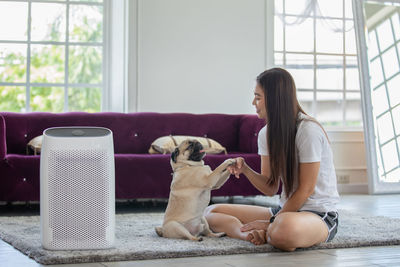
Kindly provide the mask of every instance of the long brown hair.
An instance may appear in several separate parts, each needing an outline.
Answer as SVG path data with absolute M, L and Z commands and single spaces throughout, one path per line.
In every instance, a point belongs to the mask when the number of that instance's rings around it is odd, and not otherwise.
M 296 92 L 296 87 L 293 79 L 289 72 L 280 68 L 272 68 L 261 73 L 257 78 L 257 83 L 263 88 L 267 113 L 267 119 L 266 123 L 268 124 L 267 141 L 270 158 L 271 176 L 268 183 L 272 185 L 279 181 L 281 176 L 283 183 L 287 198 L 293 190 L 294 182 L 298 176 L 298 154 L 296 150 L 295 137 L 296 139 L 297 127 L 299 122 L 298 118 L 299 112 L 306 114 L 301 107 L 297 99 Z

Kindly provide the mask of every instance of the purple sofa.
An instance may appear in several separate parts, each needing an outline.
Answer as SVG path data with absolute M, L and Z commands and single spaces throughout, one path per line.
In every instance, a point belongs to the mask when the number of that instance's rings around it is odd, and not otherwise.
M 256 170 L 260 172 L 260 159 L 257 153 L 257 134 L 265 123 L 254 115 L 200 114 L 174 113 L 113 113 L 109 112 L 99 113 L 92 113 L 74 112 L 55 114 L 51 113 L 22 113 L 0 112 L 0 201 L 38 201 L 40 197 L 40 156 L 26 155 L 26 145 L 33 138 L 42 134 L 46 128 L 64 126 L 98 126 L 112 129 L 114 140 L 116 187 L 116 199 L 152 198 L 168 198 L 169 194 L 172 170 L 170 166 L 170 155 L 154 154 L 148 154 L 149 145 L 158 137 L 168 135 L 179 135 L 206 136 L 217 141 L 227 149 L 228 154 L 206 155 L 205 162 L 213 169 L 228 158 L 241 156 L 245 158 L 249 165 Z M 232 176 L 220 189 L 213 191 L 213 196 L 256 195 L 260 193 L 245 179 L 237 179 Z

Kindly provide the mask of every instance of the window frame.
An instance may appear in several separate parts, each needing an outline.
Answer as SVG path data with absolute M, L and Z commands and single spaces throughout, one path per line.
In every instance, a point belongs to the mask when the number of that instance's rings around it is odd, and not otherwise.
M 100 88 L 102 93 L 101 97 L 102 99 L 100 110 L 101 111 L 108 108 L 104 100 L 106 96 L 110 94 L 109 88 L 107 85 L 109 69 L 106 67 L 109 60 L 108 49 L 108 45 L 109 23 L 109 12 L 110 0 L 104 0 L 100 2 L 61 0 L 56 1 L 52 0 L 13 0 L 15 1 L 0 0 L 0 2 L 18 2 L 27 3 L 28 7 L 27 35 L 25 40 L 10 40 L 0 39 L 0 44 L 23 44 L 27 46 L 26 59 L 26 75 L 25 82 L 0 82 L 0 86 L 19 86 L 25 88 L 25 96 L 26 100 L 24 112 L 32 112 L 30 103 L 31 101 L 31 87 L 49 87 L 63 88 L 64 94 L 64 99 L 63 112 L 69 111 L 68 106 L 68 94 L 69 88 Z M 65 4 L 66 8 L 66 26 L 65 41 L 31 41 L 31 33 L 32 3 Z M 64 82 L 60 83 L 53 83 L 49 82 L 43 83 L 39 83 L 31 82 L 31 45 L 56 45 L 63 46 L 65 50 L 64 69 Z M 102 21 L 103 25 L 102 42 L 74 42 L 69 40 L 69 17 L 70 5 L 101 6 L 103 9 L 103 17 Z M 99 83 L 69 83 L 69 46 L 94 47 L 100 47 L 102 50 L 102 81 Z
M 346 17 L 346 15 L 349 11 L 346 8 L 345 0 L 341 0 L 343 3 L 343 17 L 325 17 L 317 15 L 313 10 L 310 17 L 313 21 L 313 47 L 311 52 L 290 51 L 286 50 L 286 31 L 285 18 L 282 21 L 283 50 L 278 50 L 273 44 L 273 48 L 267 49 L 267 53 L 273 60 L 275 66 L 287 68 L 292 66 L 287 63 L 286 55 L 307 55 L 313 58 L 313 63 L 308 67 L 313 69 L 313 89 L 307 89 L 298 87 L 297 92 L 312 92 L 313 96 L 310 115 L 314 116 L 318 113 L 317 108 L 318 103 L 317 94 L 321 92 L 328 93 L 342 93 L 341 114 L 341 124 L 333 126 L 329 125 L 325 126 L 328 130 L 339 130 L 337 129 L 360 131 L 363 127 L 362 116 L 360 119 L 360 125 L 354 126 L 347 125 L 347 108 L 348 102 L 347 94 L 356 93 L 360 95 L 360 100 L 361 102 L 361 96 L 360 87 L 357 89 L 351 88 L 347 88 L 346 79 L 347 68 L 350 66 L 347 62 L 348 57 L 354 57 L 356 61 L 354 68 L 358 69 L 357 60 L 357 51 L 355 54 L 346 52 L 346 35 L 345 31 L 346 27 L 346 21 L 353 23 L 353 17 Z M 343 37 L 342 44 L 342 53 L 333 53 L 317 52 L 316 49 L 316 29 L 317 25 L 316 24 L 318 19 L 333 19 L 342 21 L 342 29 L 341 33 Z M 317 87 L 317 56 L 338 56 L 342 57 L 342 64 L 339 66 L 343 75 L 343 89 L 325 89 Z M 282 2 L 282 13 L 280 13 L 274 9 L 277 0 L 268 1 L 273 3 L 271 8 L 271 3 L 269 9 L 273 8 L 273 18 L 268 18 L 267 24 L 272 24 L 273 32 L 269 37 L 275 45 L 275 28 L 274 21 L 278 16 L 289 17 L 301 17 L 301 15 L 285 14 L 285 4 L 286 0 L 278 0 Z M 275 57 L 278 53 L 282 54 L 282 65 L 276 63 Z M 360 113 L 362 115 L 360 102 Z M 272 12 L 267 10 L 270 14 Z M 291 67 L 295 67 L 300 65 L 297 65 Z M 271 67 L 271 65 L 266 66 Z

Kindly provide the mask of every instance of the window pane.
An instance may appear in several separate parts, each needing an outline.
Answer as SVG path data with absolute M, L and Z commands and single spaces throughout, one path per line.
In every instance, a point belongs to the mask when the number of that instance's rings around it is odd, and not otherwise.
M 283 30 L 284 32 L 282 21 L 280 17 L 276 16 L 275 15 L 274 28 L 274 50 L 283 51 Z
M 314 116 L 312 107 L 313 101 L 313 92 L 303 91 L 297 91 L 297 97 L 299 101 L 301 106 L 306 113 L 312 116 Z
M 345 43 L 345 47 L 346 51 L 344 51 L 348 54 L 357 54 L 356 43 L 355 32 L 354 25 L 353 21 L 346 20 L 345 23 L 345 29 L 347 30 L 345 33 L 345 39 L 346 37 Z
M 28 11 L 28 3 L 18 2 L 0 2 L 0 40 L 27 40 Z
M 275 0 L 274 3 L 275 13 L 282 14 L 283 12 L 283 0 Z
M 358 90 L 360 89 L 359 76 L 357 60 L 357 57 L 349 56 L 347 56 L 346 59 L 346 88 L 352 90 Z
M 65 41 L 66 23 L 66 4 L 40 3 L 32 3 L 32 12 L 31 33 L 31 37 L 33 41 Z
M 304 11 L 306 6 L 309 1 L 305 0 L 285 0 L 285 10 L 286 14 L 291 14 L 298 15 L 303 14 Z
M 368 34 L 369 39 L 367 40 L 368 44 L 368 51 L 367 49 L 368 56 L 370 60 L 379 54 L 378 45 L 377 47 L 376 31 L 373 31 Z
M 0 44 L 0 82 L 26 82 L 26 61 L 27 45 L 23 44 Z
M 393 35 L 390 21 L 388 18 L 387 20 L 380 24 L 377 28 L 378 39 L 380 51 L 382 51 L 384 50 L 394 43 Z
M 68 93 L 68 99 L 69 111 L 76 111 L 95 112 L 99 112 L 101 109 L 101 88 L 69 88 Z
M 322 15 L 325 17 L 334 17 L 341 18 L 344 16 L 343 13 L 343 1 L 341 0 L 331 1 L 333 0 L 318 0 L 317 2 Z
M 317 89 L 343 89 L 343 57 L 339 56 L 321 56 L 317 55 L 317 72 L 316 76 L 317 84 Z
M 306 68 L 308 69 L 300 68 L 295 68 L 297 69 L 291 68 L 287 68 L 287 69 L 292 75 L 295 81 L 296 87 L 300 89 L 312 89 L 313 87 L 313 78 L 314 74 L 313 69 Z
M 394 137 L 394 132 L 392 122 L 392 120 L 389 112 L 377 119 L 379 139 L 380 143 L 382 144 Z
M 304 21 L 300 24 L 286 25 L 286 38 L 285 43 L 287 51 L 300 52 L 312 52 L 314 49 L 313 21 L 313 20 L 309 18 Z
M 335 53 L 343 53 L 343 35 L 342 31 L 343 29 L 343 25 L 342 21 L 338 20 L 330 19 L 316 19 L 316 52 Z
M 396 76 L 389 81 L 387 83 L 388 92 L 390 101 L 390 106 L 393 107 L 400 103 L 400 74 L 397 74 Z
M 387 111 L 389 108 L 388 104 L 387 99 L 386 89 L 384 85 L 383 85 L 378 88 L 372 91 L 372 96 L 373 110 L 374 116 L 378 116 L 383 113 Z
M 30 81 L 32 82 L 41 83 L 45 82 L 60 83 L 64 83 L 64 72 L 65 50 L 65 46 L 53 45 L 32 45 L 31 58 L 31 74 Z
M 294 79 L 297 88 L 308 89 L 314 89 L 314 73 L 313 66 L 314 64 L 313 55 L 295 54 L 286 54 L 287 62 L 287 69 L 292 75 Z
M 30 98 L 30 105 L 32 111 L 55 112 L 62 112 L 64 108 L 64 89 L 61 87 L 31 87 Z
M 382 55 L 383 67 L 384 67 L 385 75 L 386 79 L 387 79 L 394 75 L 394 74 L 399 72 L 399 65 L 396 52 L 395 49 L 395 47 L 392 47 Z
M 382 145 L 381 151 L 382 149 L 382 155 L 384 164 L 385 172 L 387 172 L 391 170 L 399 165 L 398 153 L 397 152 L 395 139 L 387 144 L 383 146 Z
M 374 88 L 376 87 L 383 82 L 383 73 L 381 65 L 380 58 L 377 58 L 371 62 L 370 65 L 370 74 L 372 73 L 375 75 L 370 75 L 370 77 L 371 87 Z
M 392 113 L 393 119 L 396 135 L 400 135 L 400 106 L 398 106 L 392 110 Z
M 333 126 L 342 125 L 343 118 L 342 105 L 343 95 L 342 93 L 328 92 L 317 92 L 317 104 L 316 119 L 322 123 L 327 126 Z
M 103 26 L 102 20 L 103 18 L 103 10 L 102 6 L 76 5 L 70 5 L 70 16 L 69 35 L 70 41 L 75 42 L 102 42 Z
M 396 182 L 396 183 L 400 181 L 400 168 L 396 168 L 398 169 L 392 171 L 386 175 L 385 183 L 386 182 Z
M 345 17 L 348 18 L 353 18 L 352 5 L 352 0 L 345 0 Z
M 283 66 L 284 62 L 283 64 L 283 53 L 275 53 L 274 56 L 274 64 L 278 66 Z
M 93 83 L 97 84 L 102 82 L 102 49 L 99 47 L 75 46 L 70 46 L 69 53 L 69 83 Z
M 399 15 L 400 14 L 396 13 L 392 16 L 391 20 L 392 19 L 393 28 L 394 28 L 395 39 L 398 40 L 400 39 L 400 23 L 399 19 L 400 21 Z
M 0 86 L 0 111 L 17 112 L 24 112 L 26 109 L 26 100 L 25 87 L 11 86 Z
M 361 106 L 360 93 L 346 93 L 346 118 L 345 118 L 347 127 L 348 126 L 363 126 L 361 125 L 362 117 Z

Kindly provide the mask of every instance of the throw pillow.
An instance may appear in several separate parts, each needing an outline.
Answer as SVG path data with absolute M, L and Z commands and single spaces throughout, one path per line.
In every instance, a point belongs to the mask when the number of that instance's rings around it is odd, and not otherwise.
M 30 150 L 33 151 L 34 155 L 40 154 L 42 145 L 43 137 L 43 135 L 39 135 L 41 136 L 38 136 L 29 141 L 29 143 L 27 145 L 27 153 L 28 155 Z
M 150 154 L 163 153 L 161 154 L 172 153 L 176 146 L 177 146 L 182 142 L 187 139 L 194 139 L 200 142 L 203 146 L 205 152 L 211 154 L 218 154 L 222 152 L 227 153 L 226 148 L 221 145 L 216 141 L 212 139 L 204 137 L 186 136 L 178 136 L 180 135 L 175 136 L 169 135 L 171 136 L 165 136 L 157 138 L 151 145 L 149 151 Z

